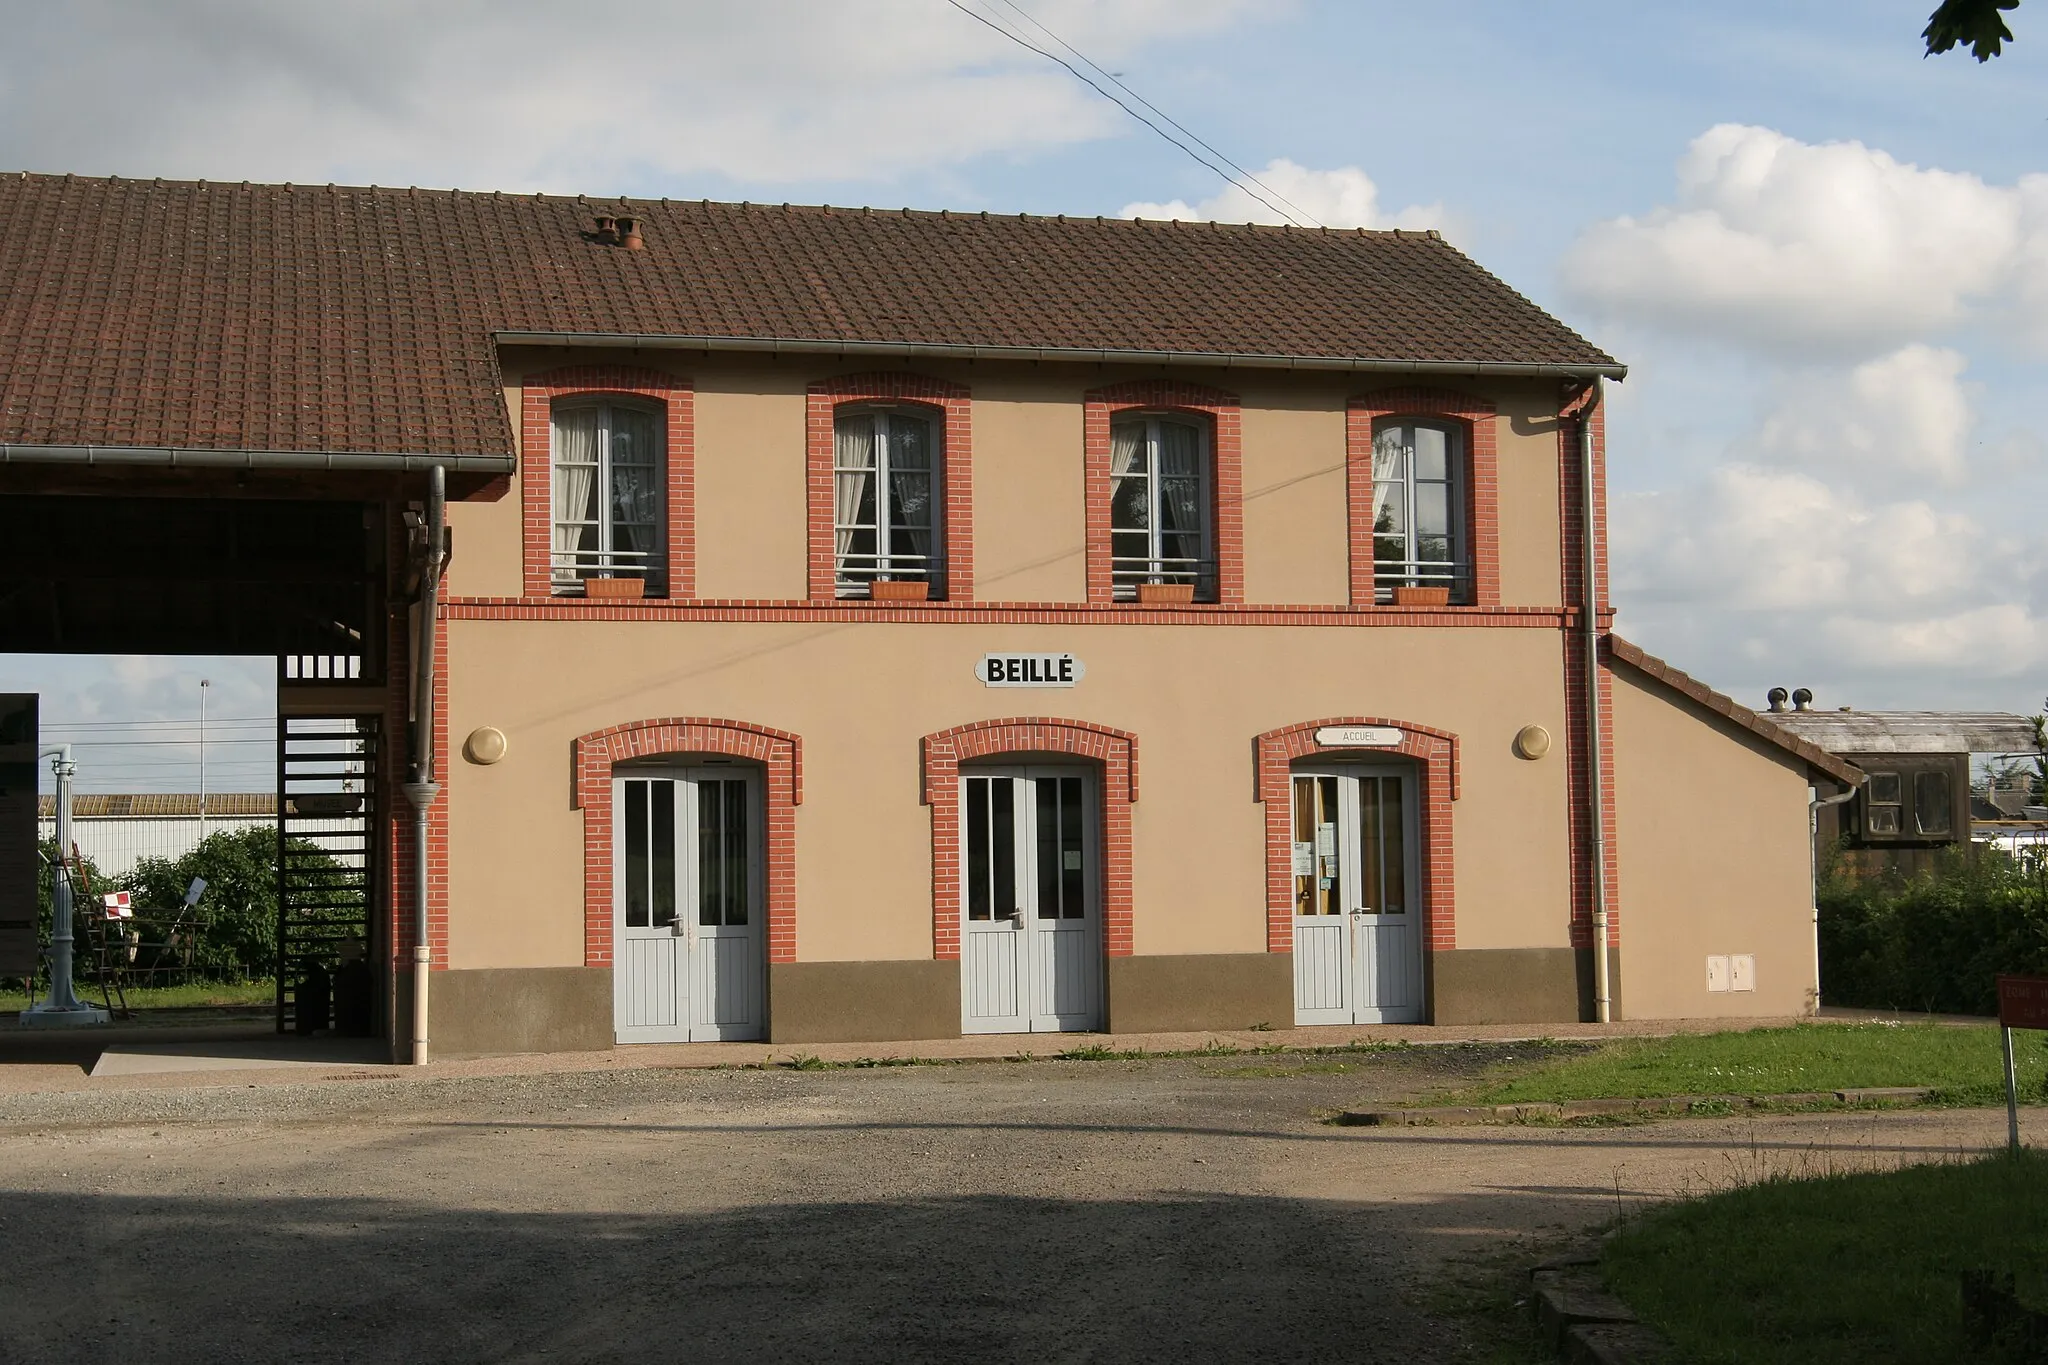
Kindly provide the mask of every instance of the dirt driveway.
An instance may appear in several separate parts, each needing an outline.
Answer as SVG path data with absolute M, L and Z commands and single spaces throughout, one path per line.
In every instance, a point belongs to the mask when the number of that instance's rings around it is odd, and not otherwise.
M 1630 1129 L 1346 1129 L 1318 1122 L 1319 1110 L 1413 1093 L 1513 1049 L 1475 1047 L 1350 1057 L 1010 1063 L 825 1071 L 658 1071 L 23 1095 L 0 1102 L 0 1358 L 10 1362 L 581 1360 L 1245 1360 L 1450 1361 L 1468 1357 L 1460 1324 L 1431 1317 L 1425 1287 L 1450 1257 L 1535 1231 L 1593 1225 L 1633 1202 L 1788 1168 L 1813 1170 L 1931 1159 L 2000 1140 L 2004 1114 L 1980 1111 L 1671 1122 Z

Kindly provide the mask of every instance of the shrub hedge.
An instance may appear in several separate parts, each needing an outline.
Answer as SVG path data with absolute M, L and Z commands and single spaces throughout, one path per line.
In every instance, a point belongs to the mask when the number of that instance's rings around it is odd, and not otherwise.
M 2016 860 L 1992 849 L 1946 852 L 1931 872 L 1910 878 L 1894 875 L 1858 879 L 1840 862 L 1824 867 L 1818 891 L 1820 972 L 1823 1002 L 1831 1005 L 1985 1015 L 1996 1013 L 1994 977 L 2001 972 L 2048 973 L 2048 859 Z

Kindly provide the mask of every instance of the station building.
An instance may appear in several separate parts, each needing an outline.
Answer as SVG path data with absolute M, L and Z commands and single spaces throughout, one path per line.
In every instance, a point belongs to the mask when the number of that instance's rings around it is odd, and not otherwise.
M 351 735 L 361 801 L 317 778 L 280 811 L 358 813 L 371 837 L 363 912 L 395 1053 L 473 1053 L 690 1039 L 877 1040 L 1004 1032 L 1792 1015 L 1815 1007 L 1810 803 L 1856 783 L 1857 770 L 1613 635 L 1607 589 L 1601 386 L 1623 367 L 1433 234 L 323 187 L 181 184 L 16 175 L 0 181 L 0 524 L 0 624 L 15 649 L 258 649 L 279 655 L 282 731 Z M 49 529 L 111 518 L 137 538 L 109 555 Z

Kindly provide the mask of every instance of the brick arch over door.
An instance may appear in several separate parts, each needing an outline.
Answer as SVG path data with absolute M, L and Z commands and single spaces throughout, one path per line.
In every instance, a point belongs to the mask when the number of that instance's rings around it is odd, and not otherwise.
M 808 389 L 807 430 L 808 596 L 817 602 L 837 599 L 837 563 L 834 508 L 837 409 L 844 404 L 897 401 L 924 407 L 936 417 L 943 437 L 940 456 L 943 503 L 940 514 L 945 570 L 946 601 L 965 602 L 974 596 L 971 395 L 966 386 L 915 373 L 888 371 L 849 375 L 811 383 Z
M 1368 607 L 1376 602 L 1373 526 L 1373 452 L 1376 424 L 1383 418 L 1398 416 L 1437 419 L 1464 430 L 1466 440 L 1463 498 L 1465 556 L 1474 578 L 1470 606 L 1493 607 L 1500 605 L 1499 494 L 1495 404 L 1486 398 L 1450 390 L 1422 387 L 1382 389 L 1351 398 L 1347 405 L 1347 490 L 1350 513 L 1350 562 L 1351 604 Z
M 1088 390 L 1084 395 L 1085 524 L 1087 601 L 1095 604 L 1114 601 L 1111 524 L 1112 466 L 1111 424 L 1116 413 L 1134 409 L 1178 411 L 1206 416 L 1211 426 L 1213 549 L 1216 561 L 1218 602 L 1228 604 L 1243 602 L 1243 537 L 1241 405 L 1237 395 L 1203 385 L 1165 379 L 1143 379 Z
M 610 967 L 613 961 L 613 768 L 628 759 L 708 754 L 759 762 L 766 768 L 764 844 L 767 959 L 774 964 L 796 960 L 794 809 L 802 800 L 801 739 L 793 734 L 735 721 L 705 718 L 670 718 L 633 722 L 579 736 L 574 749 L 576 804 L 584 814 L 585 966 Z
M 1129 733 L 1072 719 L 1025 717 L 975 722 L 923 737 L 923 799 L 932 811 L 933 957 L 937 960 L 958 960 L 960 953 L 961 888 L 960 883 L 961 830 L 959 769 L 962 763 L 1014 754 L 1057 753 L 1091 760 L 1100 766 L 1100 836 L 1104 951 L 1107 956 L 1132 955 L 1131 807 L 1138 795 L 1136 736 Z
M 674 600 L 694 595 L 694 385 L 688 377 L 641 367 L 602 364 L 559 367 L 526 375 L 522 384 L 520 463 L 523 529 L 523 591 L 528 598 L 552 595 L 553 516 L 553 406 L 562 399 L 616 396 L 641 400 L 663 411 L 665 431 L 665 544 L 667 595 Z
M 1268 952 L 1291 952 L 1294 890 L 1291 860 L 1292 828 L 1291 769 L 1295 759 L 1367 760 L 1395 754 L 1417 759 L 1422 767 L 1420 826 L 1426 942 L 1432 952 L 1456 947 L 1452 819 L 1452 804 L 1459 796 L 1458 738 L 1453 734 L 1392 719 L 1363 717 L 1333 717 L 1296 724 L 1260 734 L 1256 739 L 1256 799 L 1265 805 Z M 1401 730 L 1403 742 L 1395 748 L 1331 748 L 1317 744 L 1314 733 L 1323 727 L 1386 726 Z

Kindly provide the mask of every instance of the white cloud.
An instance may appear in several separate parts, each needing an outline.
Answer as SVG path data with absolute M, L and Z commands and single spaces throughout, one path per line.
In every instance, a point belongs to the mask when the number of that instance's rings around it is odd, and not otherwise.
M 1628 618 L 1623 627 L 1663 644 L 1679 642 L 1704 665 L 1737 659 L 1753 680 L 1782 682 L 1857 675 L 1861 683 L 1887 685 L 1886 676 L 2012 678 L 2048 661 L 2048 625 L 2032 613 L 2026 600 L 2035 575 L 2029 547 L 1990 533 L 1977 519 L 1918 499 L 1872 501 L 1800 472 L 1730 462 L 1692 486 L 1616 498 L 1612 547 L 1617 598 Z
M 79 0 L 76 4 L 9 7 L 7 44 L 0 46 L 0 166 L 19 169 L 324 183 L 329 180 L 603 192 L 630 187 L 691 193 L 688 177 L 710 173 L 755 184 L 887 177 L 997 152 L 1023 153 L 1126 131 L 1127 117 L 1064 72 L 936 0 L 876 0 L 830 5 L 797 0 L 614 0 L 600 11 L 533 0 L 279 4 L 271 0 L 165 0 L 145 5 Z M 1033 7 L 1044 22 L 1106 63 L 1158 40 L 1222 26 L 1247 10 L 1250 0 L 1052 0 Z
M 1893 476 L 1920 482 L 1960 483 L 1966 474 L 1966 455 L 1976 420 L 1961 376 L 1968 362 L 1959 352 L 1916 343 L 1847 370 L 1794 373 L 1779 380 L 1773 405 L 1760 422 L 1749 446 L 1759 461 L 1845 471 L 1863 478 Z
M 1856 141 L 1809 145 L 1768 128 L 1723 124 L 1700 135 L 1679 162 L 1677 201 L 1643 215 L 1600 222 L 1584 232 L 1561 263 L 1564 288 L 1581 302 L 1611 316 L 1778 350 L 1868 355 L 1943 332 L 1988 312 L 2007 312 L 2012 302 L 2048 300 L 2048 177 L 2030 176 L 2009 187 L 1992 186 L 1972 175 L 1914 166 Z
M 1446 216 L 1442 205 L 1408 206 L 1387 214 L 1380 209 L 1378 186 L 1356 166 L 1316 171 L 1281 157 L 1256 173 L 1256 179 L 1275 193 L 1265 195 L 1281 207 L 1293 206 L 1326 227 L 1420 229 L 1443 226 Z M 1254 197 L 1252 191 L 1230 184 L 1215 195 L 1194 205 L 1179 199 L 1167 202 L 1136 202 L 1123 206 L 1119 216 L 1160 220 L 1246 222 L 1277 224 L 1289 221 L 1285 214 Z

